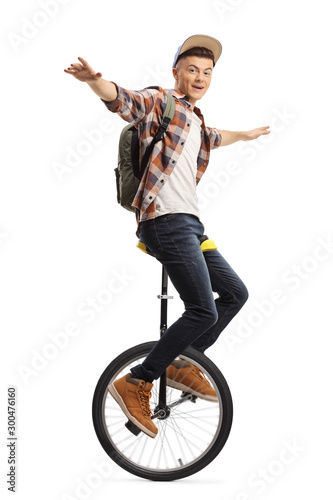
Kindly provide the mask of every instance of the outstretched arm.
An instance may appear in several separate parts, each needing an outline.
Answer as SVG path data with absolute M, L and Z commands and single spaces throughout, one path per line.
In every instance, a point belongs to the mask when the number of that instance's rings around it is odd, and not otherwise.
M 72 64 L 66 69 L 63 71 L 72 75 L 80 81 L 87 83 L 94 92 L 101 98 L 107 101 L 114 101 L 117 97 L 117 88 L 112 82 L 102 79 L 102 73 L 94 71 L 92 67 L 88 63 L 88 62 L 81 57 L 78 57 L 80 63 L 76 63 Z
M 265 126 L 248 131 L 244 132 L 237 132 L 222 130 L 218 130 L 222 138 L 221 146 L 224 146 L 232 144 L 240 140 L 245 141 L 256 139 L 262 135 L 266 135 L 270 133 L 269 126 Z

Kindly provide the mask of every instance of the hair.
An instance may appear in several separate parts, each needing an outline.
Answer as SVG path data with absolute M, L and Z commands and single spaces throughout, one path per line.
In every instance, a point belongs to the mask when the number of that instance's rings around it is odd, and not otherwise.
M 195 56 L 203 58 L 211 59 L 213 62 L 213 68 L 215 65 L 214 59 L 214 55 L 211 50 L 204 47 L 193 47 L 182 53 L 178 58 L 176 64 L 183 58 L 187 57 L 188 56 Z

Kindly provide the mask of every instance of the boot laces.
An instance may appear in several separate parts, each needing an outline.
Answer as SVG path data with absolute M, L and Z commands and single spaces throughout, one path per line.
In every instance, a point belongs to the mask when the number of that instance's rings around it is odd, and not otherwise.
M 140 400 L 143 411 L 144 416 L 148 416 L 148 417 L 152 415 L 152 413 L 150 409 L 149 400 L 151 396 L 151 392 L 148 392 L 143 390 L 139 390 L 138 392 L 140 396 Z

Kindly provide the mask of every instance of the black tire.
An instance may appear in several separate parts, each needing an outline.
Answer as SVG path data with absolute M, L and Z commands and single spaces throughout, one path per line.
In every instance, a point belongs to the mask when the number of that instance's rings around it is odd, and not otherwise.
M 154 466 L 144 465 L 134 458 L 128 457 L 110 433 L 107 419 L 112 420 L 114 427 L 121 425 L 114 435 L 120 432 L 127 433 L 123 440 L 133 440 L 134 445 L 139 450 L 148 446 L 155 440 L 141 433 L 142 447 L 138 447 L 139 442 L 134 442 L 138 438 L 131 434 L 127 429 L 123 431 L 123 424 L 127 422 L 127 419 L 119 407 L 116 419 L 107 415 L 107 405 L 115 404 L 107 388 L 111 380 L 115 380 L 121 372 L 128 372 L 130 367 L 135 365 L 140 358 L 144 359 L 157 342 L 147 342 L 128 349 L 111 362 L 102 374 L 98 382 L 93 396 L 92 413 L 94 428 L 100 443 L 109 457 L 121 467 L 134 475 L 147 479 L 157 481 L 169 481 L 183 478 L 191 475 L 201 470 L 214 460 L 225 444 L 229 435 L 232 423 L 233 409 L 231 394 L 227 383 L 223 375 L 214 363 L 202 353 L 192 348 L 185 349 L 180 356 L 197 365 L 209 379 L 215 390 L 219 401 L 214 419 L 208 414 L 204 415 L 201 426 L 196 424 L 200 415 L 201 408 L 185 412 L 184 408 L 194 408 L 187 402 L 181 404 L 175 409 L 176 423 L 172 428 L 171 420 L 167 431 L 165 430 L 168 419 L 158 422 L 163 428 L 164 435 L 177 434 L 179 428 L 177 420 L 182 419 L 181 424 L 190 419 L 195 423 L 194 429 L 202 438 L 202 431 L 205 439 L 206 426 L 214 424 L 214 429 L 211 440 L 199 456 L 185 464 L 181 457 L 176 465 Z M 160 444 L 154 445 L 162 447 L 167 446 L 161 438 Z M 177 440 L 184 439 L 185 447 L 187 438 L 176 436 Z M 167 443 L 172 455 L 174 447 Z M 196 444 L 195 440 L 191 445 L 195 451 Z M 196 440 L 195 433 L 192 433 L 191 439 Z M 200 405 L 208 404 L 198 399 Z M 159 452 L 161 456 L 165 452 L 162 448 Z M 158 383 L 154 380 L 154 386 L 158 387 Z M 210 406 L 207 411 L 212 411 Z

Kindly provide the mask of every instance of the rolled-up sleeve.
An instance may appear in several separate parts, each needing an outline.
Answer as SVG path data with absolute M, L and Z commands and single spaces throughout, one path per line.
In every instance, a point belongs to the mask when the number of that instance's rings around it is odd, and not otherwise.
M 122 118 L 126 121 L 132 123 L 137 123 L 144 119 L 153 109 L 158 99 L 163 99 L 163 89 L 158 87 L 153 89 L 145 89 L 138 91 L 127 90 L 113 82 L 117 89 L 117 96 L 115 100 L 111 101 L 107 101 L 101 98 L 101 100 L 111 112 L 117 113 Z
M 210 149 L 214 149 L 220 147 L 222 142 L 222 137 L 218 130 L 215 128 L 206 127 L 207 132 L 210 140 Z

